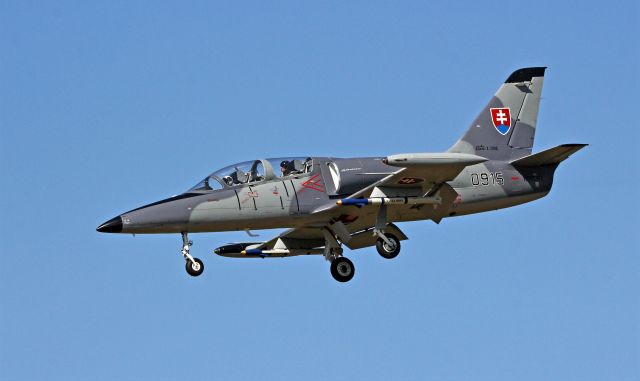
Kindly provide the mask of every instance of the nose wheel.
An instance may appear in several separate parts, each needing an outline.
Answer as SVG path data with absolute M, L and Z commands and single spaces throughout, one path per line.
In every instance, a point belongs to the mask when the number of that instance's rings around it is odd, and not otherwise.
M 355 267 L 352 262 L 348 259 L 344 257 L 338 257 L 333 260 L 330 267 L 331 273 L 335 280 L 339 282 L 347 282 L 351 280 L 355 274 Z
M 183 247 L 181 252 L 186 262 L 186 270 L 189 275 L 196 277 L 202 274 L 204 270 L 204 264 L 201 260 L 190 255 L 190 246 L 194 243 L 188 239 L 188 233 L 182 231 Z

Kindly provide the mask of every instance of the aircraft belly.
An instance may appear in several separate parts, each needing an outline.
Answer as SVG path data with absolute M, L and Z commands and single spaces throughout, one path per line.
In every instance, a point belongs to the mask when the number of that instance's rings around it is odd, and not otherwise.
M 548 195 L 548 191 L 542 192 L 530 193 L 499 198 L 485 199 L 472 202 L 464 202 L 452 208 L 453 215 L 461 215 L 477 213 L 500 209 L 518 205 L 533 201 Z
M 473 187 L 455 188 L 455 190 L 459 196 L 459 203 L 462 204 L 470 203 L 479 201 L 483 201 L 508 197 L 509 195 L 506 190 L 499 186 L 489 186 L 485 187 Z

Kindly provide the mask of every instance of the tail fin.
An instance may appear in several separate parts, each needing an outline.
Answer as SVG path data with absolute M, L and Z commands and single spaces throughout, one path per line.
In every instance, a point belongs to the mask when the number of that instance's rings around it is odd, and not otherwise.
M 461 139 L 447 151 L 452 152 L 474 154 L 493 160 L 511 161 L 531 154 L 535 133 L 536 124 L 545 71 L 546 67 L 521 68 L 512 73 L 473 122 Z

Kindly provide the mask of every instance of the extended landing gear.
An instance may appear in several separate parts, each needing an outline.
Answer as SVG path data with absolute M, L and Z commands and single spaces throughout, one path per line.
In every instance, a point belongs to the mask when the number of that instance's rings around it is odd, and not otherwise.
M 330 269 L 332 276 L 339 282 L 348 282 L 355 276 L 355 267 L 350 260 L 342 256 L 343 250 L 340 243 L 336 239 L 333 233 L 328 229 L 324 228 L 322 231 L 325 241 L 324 256 L 327 261 L 331 262 Z
M 182 232 L 183 247 L 181 252 L 186 262 L 186 270 L 188 274 L 195 277 L 201 275 L 204 270 L 204 265 L 201 260 L 190 255 L 190 246 L 194 243 L 188 239 L 188 232 Z
M 188 260 L 186 262 L 186 270 L 189 275 L 194 276 L 198 276 L 202 274 L 204 270 L 204 266 L 203 262 L 199 259 L 197 258 L 193 258 L 193 262 Z
M 332 261 L 330 267 L 331 273 L 335 280 L 339 282 L 347 282 L 352 279 L 355 274 L 355 268 L 352 262 L 348 259 L 344 257 L 338 257 Z
M 393 259 L 399 254 L 401 246 L 400 245 L 400 241 L 393 235 L 389 234 L 385 234 L 379 233 L 379 237 L 376 242 L 376 248 L 378 252 L 383 258 L 388 259 Z
M 348 282 L 354 277 L 355 273 L 355 267 L 351 261 L 345 257 L 342 256 L 343 250 L 339 247 L 330 247 L 325 249 L 325 259 L 331 262 L 330 268 L 331 274 L 337 282 Z
M 391 259 L 396 257 L 400 251 L 400 242 L 397 237 L 391 234 L 386 234 L 384 230 L 388 223 L 387 218 L 387 209 L 386 205 L 381 205 L 376 219 L 376 223 L 373 231 L 373 235 L 378 237 L 376 244 L 376 249 L 381 256 L 386 259 Z

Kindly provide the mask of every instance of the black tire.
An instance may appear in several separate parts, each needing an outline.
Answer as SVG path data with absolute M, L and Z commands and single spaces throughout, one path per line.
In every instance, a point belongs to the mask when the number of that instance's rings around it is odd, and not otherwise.
M 330 267 L 331 273 L 335 280 L 342 282 L 348 282 L 354 277 L 355 273 L 355 267 L 352 262 L 348 259 L 344 257 L 339 257 L 332 261 Z
M 198 258 L 194 258 L 195 263 L 194 263 L 189 260 L 186 261 L 186 270 L 188 274 L 194 277 L 196 277 L 202 274 L 204 270 L 204 266 L 203 262 L 199 259 Z
M 386 237 L 395 244 L 395 248 L 389 247 L 390 246 L 379 237 L 376 243 L 376 248 L 378 252 L 383 258 L 388 259 L 392 259 L 396 257 L 399 253 L 401 248 L 400 241 L 393 235 L 389 234 L 385 234 Z

